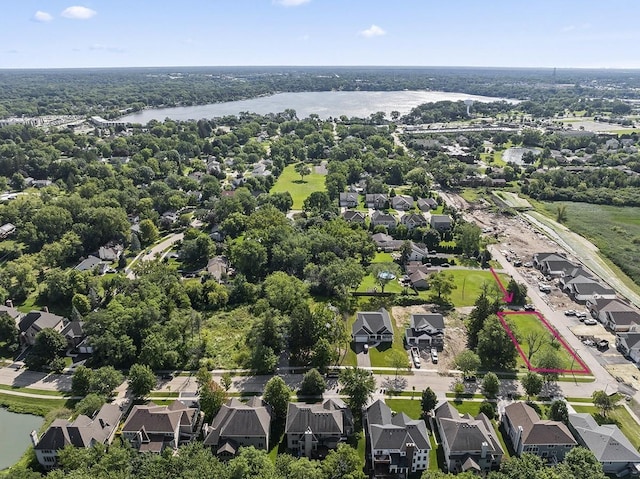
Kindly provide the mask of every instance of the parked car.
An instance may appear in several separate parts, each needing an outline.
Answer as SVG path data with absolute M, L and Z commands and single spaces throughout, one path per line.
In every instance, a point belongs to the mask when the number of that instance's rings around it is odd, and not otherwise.
M 538 288 L 539 286 L 539 291 L 546 293 L 552 292 L 551 291 L 552 289 L 550 285 L 542 283 L 539 283 Z
M 438 362 L 438 353 L 436 349 L 434 348 L 432 348 L 430 352 L 431 356 L 431 359 L 434 364 L 437 364 Z
M 566 310 L 565 312 L 564 310 L 564 315 L 567 316 L 576 316 L 576 311 L 574 310 Z
M 513 263 L 514 266 L 517 267 L 521 267 L 522 265 L 522 261 L 518 260 L 515 260 Z
M 464 376 L 463 380 L 467 382 L 475 382 L 477 381 L 477 377 L 474 375 L 470 375 L 468 376 Z
M 584 322 L 585 325 L 596 325 L 597 323 L 597 321 L 596 320 L 592 318 L 587 318 L 589 319 L 585 319 Z
M 583 320 L 587 318 L 587 313 L 585 312 L 576 312 L 575 316 L 582 321 Z
M 524 267 L 529 268 L 533 267 L 533 263 L 531 262 L 525 262 L 523 265 Z
M 533 311 L 535 310 L 535 306 L 532 304 L 525 304 L 524 306 L 524 310 L 527 311 Z
M 416 347 L 411 347 L 411 355 L 414 365 L 416 368 L 420 368 L 421 366 L 420 354 L 418 348 Z
M 450 266 L 450 264 L 448 263 L 442 263 L 440 266 L 443 268 L 449 268 Z
M 368 353 L 369 349 L 369 345 L 368 344 L 364 344 L 363 351 L 365 354 Z

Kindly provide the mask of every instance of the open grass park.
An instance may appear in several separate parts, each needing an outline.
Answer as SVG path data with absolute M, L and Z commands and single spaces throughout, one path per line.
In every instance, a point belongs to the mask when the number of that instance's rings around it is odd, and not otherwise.
M 271 193 L 288 192 L 291 194 L 293 201 L 293 209 L 302 210 L 304 200 L 312 193 L 316 191 L 325 191 L 325 175 L 319 174 L 312 170 L 311 174 L 305 176 L 303 181 L 295 169 L 295 165 L 287 165 L 271 190 Z

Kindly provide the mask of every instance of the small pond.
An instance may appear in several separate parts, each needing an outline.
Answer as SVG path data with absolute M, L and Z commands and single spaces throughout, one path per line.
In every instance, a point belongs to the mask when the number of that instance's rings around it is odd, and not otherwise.
M 19 414 L 11 412 L 4 408 L 0 408 L 0 470 L 10 467 L 17 462 L 31 443 L 30 434 L 31 430 L 39 430 L 43 423 L 44 419 L 38 416 L 26 414 Z

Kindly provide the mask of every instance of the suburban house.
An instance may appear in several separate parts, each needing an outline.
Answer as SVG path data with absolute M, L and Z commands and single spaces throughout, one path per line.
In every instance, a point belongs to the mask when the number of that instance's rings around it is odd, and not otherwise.
M 343 212 L 342 216 L 344 220 L 350 223 L 357 223 L 364 224 L 367 217 L 367 213 L 359 211 L 353 210 L 347 210 Z
M 345 404 L 339 399 L 327 399 L 322 404 L 289 403 L 288 408 L 285 427 L 285 433 L 287 437 L 287 445 L 288 449 L 295 452 L 300 456 L 319 458 L 324 458 L 330 449 L 335 449 L 340 442 L 344 442 L 353 432 L 353 418 L 351 412 Z
M 215 454 L 222 458 L 230 458 L 236 455 L 239 447 L 247 447 L 252 446 L 258 449 L 268 450 L 271 418 L 270 408 L 259 397 L 252 397 L 248 402 L 244 403 L 237 398 L 233 398 L 223 405 L 213 420 L 211 425 L 205 425 L 203 429 L 205 446 L 210 446 Z
M 443 350 L 444 340 L 444 331 L 445 327 L 443 315 L 437 313 L 432 313 L 428 314 L 412 314 L 410 318 L 410 325 L 405 331 L 405 336 L 407 345 L 421 347 L 435 347 L 440 350 Z
M 339 207 L 355 208 L 358 204 L 358 194 L 354 192 L 341 192 L 339 195 Z
M 439 231 L 449 231 L 452 227 L 452 218 L 448 215 L 431 215 L 430 220 L 430 226 L 435 229 Z
M 51 313 L 47 311 L 32 311 L 23 316 L 18 325 L 20 332 L 20 340 L 23 345 L 28 346 L 33 346 L 35 343 L 35 338 L 38 333 L 44 329 L 49 328 L 61 333 L 69 321 L 65 318 Z
M 407 195 L 397 195 L 393 197 L 392 196 L 391 200 L 391 207 L 396 210 L 407 211 L 413 208 L 414 204 L 414 201 L 412 197 Z
M 614 332 L 623 332 L 628 331 L 635 324 L 640 324 L 640 314 L 637 309 L 625 302 L 617 298 L 611 299 L 597 297 L 586 301 L 586 305 L 592 316 Z
M 501 417 L 502 424 L 518 456 L 524 453 L 529 453 L 551 461 L 562 461 L 568 452 L 578 444 L 565 424 L 558 421 L 542 420 L 532 407 L 523 402 L 515 402 L 505 407 Z
M 422 261 L 408 261 L 405 265 L 405 271 L 409 276 L 417 271 L 420 271 L 427 274 L 427 275 L 433 273 L 438 272 L 437 268 L 422 263 Z
M 95 268 L 103 264 L 101 259 L 93 255 L 89 255 L 89 256 L 74 267 L 75 270 L 80 272 L 91 271 Z
M 445 402 L 435 409 L 435 419 L 441 440 L 445 462 L 446 469 L 450 472 L 456 473 L 468 471 L 479 473 L 485 473 L 499 467 L 504 453 L 494 428 L 487 416 L 482 413 L 478 414 L 475 418 L 468 414 L 461 416 L 451 403 Z
M 80 448 L 90 448 L 97 444 L 111 444 L 122 415 L 122 411 L 119 406 L 114 404 L 104 404 L 93 418 L 80 414 L 72 423 L 65 419 L 56 419 L 39 439 L 35 430 L 31 432 L 31 438 L 37 460 L 44 469 L 51 470 L 57 466 L 58 456 L 58 451 L 68 445 Z
M 586 413 L 571 413 L 569 417 L 569 426 L 579 443 L 591 451 L 602 465 L 604 474 L 622 477 L 640 473 L 640 454 L 633 445 L 622 432 L 617 425 L 599 425 L 591 415 Z
M 219 283 L 221 283 L 226 279 L 228 272 L 228 262 L 224 256 L 216 256 L 209 259 L 207 265 L 206 270 L 209 275 Z
M 417 270 L 410 274 L 409 278 L 411 285 L 414 289 L 425 290 L 429 288 L 429 274 L 421 270 Z
M 383 308 L 379 311 L 363 312 L 357 313 L 355 322 L 352 327 L 352 338 L 355 343 L 393 342 L 394 331 L 388 311 Z
M 413 420 L 403 413 L 394 414 L 384 401 L 377 400 L 365 410 L 364 421 L 373 475 L 375 477 L 384 476 L 390 474 L 398 474 L 406 478 L 408 474 L 428 469 L 429 465 L 429 454 L 431 447 L 428 433 L 424 420 Z
M 202 427 L 202 414 L 197 407 L 191 407 L 177 400 L 167 406 L 159 406 L 152 403 L 148 405 L 134 405 L 122 428 L 122 437 L 128 440 L 138 452 L 145 452 L 160 453 L 166 448 L 177 449 L 180 445 L 188 443 L 198 436 Z
M 388 201 L 388 195 L 384 194 L 376 193 L 371 194 L 365 194 L 365 203 L 368 208 L 379 209 L 384 209 Z
M 98 252 L 98 256 L 100 260 L 112 262 L 113 261 L 117 261 L 120 257 L 123 251 L 123 246 L 118 244 L 113 246 L 104 246 L 100 247 Z
M 624 356 L 629 358 L 637 364 L 640 364 L 640 329 L 637 330 L 635 326 L 628 332 L 616 334 L 616 347 Z
M 411 230 L 417 227 L 424 227 L 428 225 L 426 218 L 422 214 L 412 213 L 407 213 L 402 216 L 401 220 L 401 224 L 407 227 L 407 229 Z
M 424 212 L 432 210 L 437 208 L 438 204 L 436 200 L 432 198 L 419 198 L 417 201 L 417 206 L 420 210 Z
M 544 262 L 548 260 L 555 261 L 562 260 L 566 260 L 566 257 L 559 253 L 554 253 L 547 252 L 543 253 L 535 253 L 533 256 L 533 264 L 536 269 L 542 270 Z
M 22 313 L 17 309 L 12 306 L 10 301 L 8 301 L 8 305 L 0 305 L 0 315 L 5 314 L 12 318 L 15 322 L 18 326 L 22 317 Z
M 377 233 L 372 235 L 372 239 L 376 245 L 378 249 L 387 252 L 399 250 L 404 242 L 405 241 L 400 240 L 396 240 L 391 236 L 385 233 Z
M 615 333 L 628 332 L 631 328 L 640 324 L 640 313 L 635 310 L 633 311 L 605 311 L 605 317 L 604 326 Z
M 380 211 L 375 211 L 371 217 L 371 225 L 376 226 L 381 226 L 379 225 L 385 226 L 388 228 L 395 228 L 397 225 L 397 221 L 395 217 L 391 214 L 384 213 Z
M 427 247 L 421 246 L 411 240 L 409 243 L 410 249 L 408 256 L 406 259 L 407 262 L 412 261 L 410 262 L 417 261 L 422 261 L 426 257 L 427 257 L 429 253 Z
M 5 239 L 16 231 L 16 226 L 10 223 L 7 223 L 0 226 L 0 239 Z
M 564 274 L 558 281 L 558 283 L 561 289 L 564 289 L 568 282 L 575 278 L 581 277 L 594 279 L 592 274 L 591 274 L 585 270 L 581 267 L 576 267 L 571 270 L 567 270 Z
M 539 269 L 544 274 L 549 276 L 560 277 L 564 276 L 568 272 L 574 271 L 578 266 L 569 261 L 562 255 L 554 253 L 539 253 L 534 255 L 533 263 L 535 267 Z
M 572 297 L 576 302 L 585 302 L 588 300 L 596 298 L 613 299 L 617 298 L 614 290 L 601 284 L 601 283 L 591 277 L 579 276 L 566 282 L 563 290 Z

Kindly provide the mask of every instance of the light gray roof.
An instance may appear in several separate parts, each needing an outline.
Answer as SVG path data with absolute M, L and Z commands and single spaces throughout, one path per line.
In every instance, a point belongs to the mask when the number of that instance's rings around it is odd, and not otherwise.
M 379 311 L 365 312 L 358 312 L 356 316 L 356 320 L 353 325 L 352 330 L 354 335 L 365 334 L 393 334 L 393 327 L 387 310 L 383 308 Z
M 179 425 L 186 425 L 191 423 L 195 414 L 197 414 L 197 409 L 188 407 L 183 403 L 176 400 L 168 406 L 158 406 L 152 403 L 148 405 L 135 405 L 126 420 L 122 428 L 123 432 L 137 432 L 144 428 L 148 434 L 161 433 L 173 433 Z
M 594 308 L 599 312 L 605 312 L 612 311 L 610 312 L 633 311 L 637 311 L 632 306 L 618 299 L 614 299 L 596 298 L 592 303 L 594 304 Z
M 485 443 L 489 446 L 489 452 L 492 454 L 504 455 L 504 451 L 495 435 L 494 429 L 490 421 L 487 416 L 481 413 L 474 418 L 469 415 L 461 416 L 455 407 L 447 401 L 436 408 L 435 413 L 436 419 L 440 425 L 448 445 L 452 454 L 462 454 L 468 451 L 478 451 L 482 450 L 482 444 Z
M 569 414 L 569 421 L 572 427 L 576 432 L 582 444 L 593 452 L 598 461 L 603 462 L 621 462 L 640 463 L 640 455 L 631 443 L 616 425 L 598 425 L 594 419 L 590 414 L 582 413 Z
M 102 262 L 97 256 L 89 255 L 86 259 L 79 263 L 74 269 L 81 272 L 91 270 Z
M 21 314 L 19 310 L 15 308 L 3 305 L 0 305 L 0 314 L 6 313 L 8 316 L 15 320 L 15 319 L 20 318 Z
M 374 449 L 388 449 L 405 451 L 407 443 L 414 443 L 418 449 L 425 450 L 431 449 L 430 443 L 424 420 L 414 420 L 410 418 L 403 413 L 393 416 L 389 407 L 381 400 L 377 400 L 368 408 L 366 412 L 369 436 Z
M 626 349 L 630 351 L 633 349 L 640 349 L 640 332 L 631 332 L 627 333 L 618 333 L 617 336 L 619 342 L 626 346 Z
M 303 434 L 309 427 L 315 435 L 332 434 L 337 433 L 341 435 L 345 434 L 352 421 L 351 412 L 347 409 L 340 409 L 337 402 L 331 400 L 327 400 L 321 404 L 289 403 L 288 408 L 285 429 L 285 433 Z
M 442 314 L 436 313 L 431 313 L 429 314 L 412 314 L 410 320 L 410 326 L 418 331 L 434 329 L 439 330 L 444 329 L 445 325 L 444 322 L 444 318 Z
M 268 437 L 271 418 L 270 412 L 265 403 L 257 397 L 257 402 L 253 400 L 249 403 L 244 403 L 236 398 L 232 398 L 222 407 L 212 422 L 210 431 L 204 441 L 204 445 L 219 445 L 221 441 L 235 437 Z

